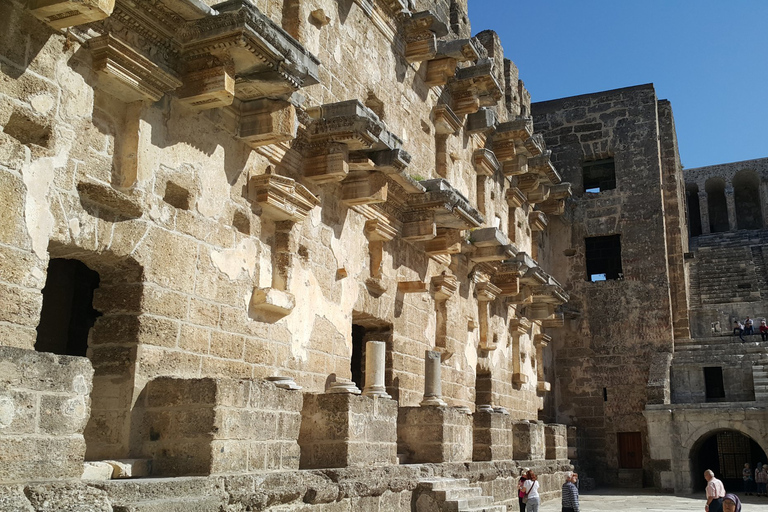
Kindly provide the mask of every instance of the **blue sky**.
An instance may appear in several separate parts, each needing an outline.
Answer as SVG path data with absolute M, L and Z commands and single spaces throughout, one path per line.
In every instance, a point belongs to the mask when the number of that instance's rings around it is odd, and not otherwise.
M 499 34 L 507 57 L 515 62 L 534 102 L 653 82 L 659 99 L 670 99 L 674 111 L 682 163 L 687 168 L 768 157 L 768 0 L 468 0 L 473 35 L 490 28 Z

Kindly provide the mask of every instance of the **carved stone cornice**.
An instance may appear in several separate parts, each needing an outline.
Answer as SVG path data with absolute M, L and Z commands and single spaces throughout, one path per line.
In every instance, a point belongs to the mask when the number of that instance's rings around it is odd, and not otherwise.
M 518 153 L 524 152 L 524 142 L 533 135 L 533 119 L 529 116 L 519 116 L 512 120 L 502 123 L 497 126 L 493 136 L 493 147 L 497 157 L 501 163 L 514 160 Z
M 519 294 L 519 277 L 526 267 L 520 261 L 511 261 L 499 264 L 496 268 L 493 274 L 492 283 L 498 287 L 501 291 L 500 296 L 505 297 L 511 297 Z
M 481 107 L 478 111 L 467 116 L 466 129 L 467 133 L 485 133 L 493 130 L 497 124 L 496 112 L 492 109 L 487 107 Z
M 276 221 L 282 221 L 287 220 L 295 222 L 301 222 L 314 207 L 320 204 L 320 200 L 301 184 L 290 178 L 268 173 L 267 174 L 252 176 L 248 183 L 248 199 L 257 203 L 262 207 L 262 215 Z
M 472 207 L 467 199 L 444 179 L 434 179 L 420 182 L 425 188 L 426 192 L 422 194 L 412 194 L 408 202 L 408 211 L 405 215 L 406 219 L 413 216 L 420 217 L 427 213 L 432 214 L 436 227 L 448 228 L 461 230 L 479 227 L 484 221 L 483 217 L 476 209 Z
M 436 300 L 440 301 L 450 299 L 458 289 L 458 282 L 455 276 L 444 272 L 440 275 L 434 276 L 431 280 L 433 293 Z
M 548 224 L 548 220 L 546 214 L 540 211 L 530 211 L 528 218 L 529 225 L 532 231 L 542 231 L 546 228 Z
M 527 200 L 525 195 L 519 188 L 512 186 L 506 190 L 505 195 L 508 206 L 512 208 L 517 208 L 522 206 Z
M 537 187 L 532 190 L 528 191 L 526 195 L 527 199 L 530 204 L 537 204 L 541 203 L 545 201 L 549 198 L 550 194 L 550 185 L 540 183 Z
M 531 172 L 518 176 L 517 177 L 517 188 L 521 190 L 522 192 L 527 193 L 535 189 L 539 186 L 541 180 L 541 176 L 535 173 L 529 173 Z
M 440 255 L 449 255 L 461 253 L 462 248 L 462 231 L 453 229 L 437 228 L 435 237 L 425 243 L 424 248 L 425 253 L 431 256 Z
M 518 336 L 526 334 L 530 331 L 532 324 L 527 318 L 523 317 L 518 317 L 516 318 L 512 318 L 509 323 L 509 331 L 512 336 Z
M 116 0 L 30 0 L 28 4 L 29 9 L 33 15 L 54 29 L 62 29 L 101 20 L 109 16 L 113 11 Z
M 123 42 L 108 34 L 90 39 L 88 45 L 93 55 L 93 70 L 99 75 L 100 85 L 108 87 L 114 96 L 128 102 L 144 100 L 157 101 L 166 93 L 175 89 L 182 85 L 177 75 L 162 68 L 134 50 Z
M 532 287 L 531 292 L 533 299 L 533 303 L 539 303 L 559 305 L 566 303 L 569 299 L 569 295 L 565 292 L 559 284 L 553 283 L 552 284 L 548 284 Z
M 550 186 L 550 198 L 555 199 L 566 199 L 572 195 L 572 188 L 571 183 L 565 182 L 556 185 Z
M 490 282 L 486 281 L 483 281 L 476 284 L 475 289 L 475 294 L 479 302 L 489 302 L 494 300 L 501 294 L 501 290 Z
M 373 204 L 386 202 L 388 190 L 389 182 L 383 174 L 377 172 L 363 171 L 355 171 L 350 173 L 342 182 L 342 196 L 341 201 L 348 206 L 353 206 L 367 204 Z
M 453 111 L 448 105 L 442 104 L 434 106 L 432 113 L 436 134 L 451 135 L 456 133 L 463 126 L 463 122 Z
M 551 184 L 556 185 L 561 183 L 562 179 L 557 171 L 551 161 L 551 150 L 545 150 L 544 152 L 537 156 L 532 157 L 528 159 L 529 172 L 535 172 L 547 178 Z
M 387 242 L 392 240 L 397 235 L 397 227 L 393 226 L 387 219 L 381 218 L 376 218 L 366 221 L 364 229 L 365 234 L 369 241 L 376 241 Z

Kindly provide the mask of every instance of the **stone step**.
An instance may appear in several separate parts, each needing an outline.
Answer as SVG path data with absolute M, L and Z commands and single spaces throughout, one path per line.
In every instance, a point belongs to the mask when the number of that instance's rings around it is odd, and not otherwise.
M 451 489 L 470 487 L 468 479 L 437 478 L 430 479 L 419 480 L 418 486 L 425 490 L 434 491 L 445 491 Z
M 219 512 L 225 504 L 224 500 L 214 497 L 193 497 L 191 498 L 181 498 L 150 500 L 140 501 L 132 504 L 113 506 L 113 512 Z
M 436 490 L 435 493 L 436 497 L 445 501 L 452 501 L 473 498 L 482 496 L 482 489 L 479 487 L 459 487 L 442 490 Z
M 469 509 L 482 509 L 486 507 L 494 506 L 493 498 L 489 496 L 478 496 L 476 497 L 446 501 L 443 508 L 444 512 L 463 512 Z
M 213 498 L 220 499 L 225 495 L 223 480 L 214 478 L 202 477 L 177 477 L 173 478 L 152 478 L 129 480 L 113 480 L 101 482 L 93 485 L 107 491 L 113 504 L 122 506 L 147 501 L 174 499 L 202 499 Z

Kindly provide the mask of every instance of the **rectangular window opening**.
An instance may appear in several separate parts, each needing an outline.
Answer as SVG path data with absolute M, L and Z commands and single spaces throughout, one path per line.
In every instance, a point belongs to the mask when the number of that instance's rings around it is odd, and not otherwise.
M 706 400 L 707 402 L 718 401 L 724 401 L 725 395 L 722 367 L 703 367 L 704 373 Z
M 593 237 L 585 238 L 586 254 L 587 280 L 592 282 L 610 280 L 619 280 L 624 279 L 621 258 L 621 235 L 609 235 L 611 236 Z
M 595 160 L 582 163 L 583 177 L 583 184 L 585 192 L 592 193 L 598 193 L 605 190 L 616 189 L 615 165 L 614 158 Z

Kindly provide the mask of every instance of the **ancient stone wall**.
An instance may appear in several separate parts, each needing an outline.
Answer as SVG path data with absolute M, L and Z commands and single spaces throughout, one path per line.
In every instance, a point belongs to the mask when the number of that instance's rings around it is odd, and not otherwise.
M 681 335 L 685 326 L 684 286 L 670 299 L 670 289 L 682 279 L 682 218 L 674 216 L 674 204 L 679 202 L 680 175 L 669 108 L 657 101 L 652 84 L 532 104 L 536 130 L 540 130 L 552 152 L 552 161 L 574 188 L 574 197 L 567 203 L 565 215 L 550 224 L 543 259 L 573 298 L 564 308 L 565 326 L 554 331 L 557 420 L 579 428 L 579 464 L 600 481 L 609 484 L 651 483 L 652 458 L 648 451 L 648 433 L 642 413 L 649 398 L 648 384 L 654 353 L 673 352 L 673 310 L 680 318 Z M 620 262 L 620 270 L 611 266 L 613 273 L 593 282 L 587 271 L 586 238 L 620 235 L 620 257 L 609 251 L 608 258 Z M 639 468 L 627 471 L 619 465 L 619 433 L 639 433 L 642 442 L 641 473 Z M 585 183 L 585 166 L 613 164 L 614 173 L 599 174 L 599 186 Z M 664 205 L 673 210 L 669 222 L 664 218 Z

